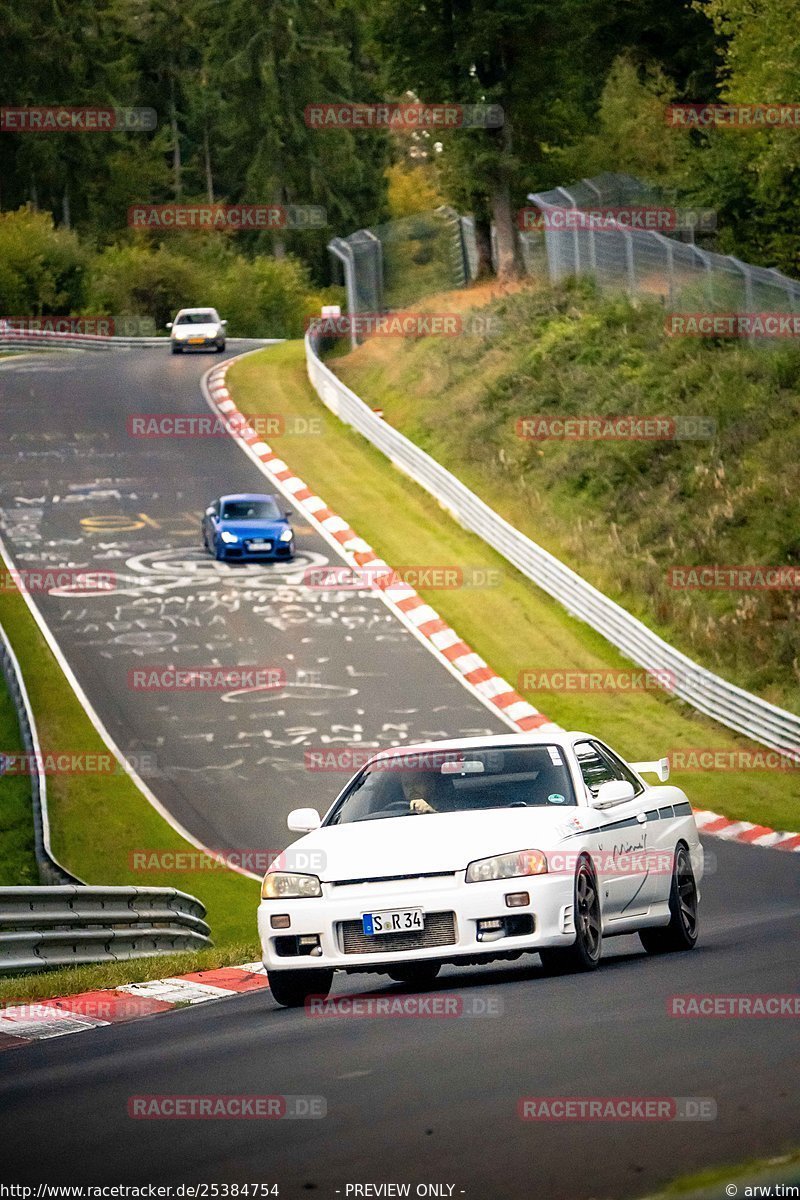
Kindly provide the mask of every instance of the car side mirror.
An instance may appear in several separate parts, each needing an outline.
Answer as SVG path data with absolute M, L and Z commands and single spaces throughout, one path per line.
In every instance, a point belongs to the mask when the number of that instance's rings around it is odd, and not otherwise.
M 171 330 L 173 326 L 173 322 L 168 322 L 165 327 L 169 330 L 170 328 Z
M 290 831 L 300 833 L 306 833 L 311 832 L 320 826 L 321 820 L 319 813 L 314 808 L 300 808 L 291 811 L 287 818 L 287 826 Z
M 626 780 L 610 780 L 601 784 L 596 795 L 592 798 L 591 806 L 602 810 L 625 802 L 634 798 L 635 792 L 633 784 Z
M 223 320 L 221 320 L 221 325 L 224 327 L 226 327 L 228 323 L 227 319 Z
M 205 514 L 207 516 L 212 516 L 215 514 L 215 510 L 213 506 L 206 507 Z
M 293 510 L 286 509 L 284 514 L 287 520 L 288 519 L 293 515 Z

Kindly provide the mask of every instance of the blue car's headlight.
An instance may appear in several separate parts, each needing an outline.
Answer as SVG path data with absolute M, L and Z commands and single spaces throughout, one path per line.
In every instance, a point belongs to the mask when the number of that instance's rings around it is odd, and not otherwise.
M 222 541 L 227 544 L 232 544 L 237 543 L 239 539 L 238 536 L 228 531 L 222 531 L 220 536 Z
M 293 535 L 293 531 L 290 529 L 285 529 L 280 535 L 280 542 L 288 542 L 292 540 Z

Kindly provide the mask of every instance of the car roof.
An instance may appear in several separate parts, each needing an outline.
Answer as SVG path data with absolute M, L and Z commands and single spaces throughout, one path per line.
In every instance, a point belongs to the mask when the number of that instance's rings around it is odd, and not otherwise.
M 209 312 L 217 313 L 217 309 L 209 305 L 207 306 L 203 306 L 191 308 L 181 308 L 176 315 Z
M 242 493 L 231 494 L 223 495 L 219 497 L 220 502 L 234 501 L 253 502 L 268 500 L 277 500 L 276 494 Z

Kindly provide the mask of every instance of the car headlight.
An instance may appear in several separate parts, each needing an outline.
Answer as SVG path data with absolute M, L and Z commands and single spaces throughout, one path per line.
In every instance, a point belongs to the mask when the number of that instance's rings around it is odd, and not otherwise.
M 466 883 L 506 879 L 547 873 L 548 868 L 546 856 L 540 850 L 525 850 L 473 861 L 466 870 Z
M 284 542 L 288 542 L 292 540 L 293 535 L 293 531 L 290 529 L 285 529 L 280 535 L 280 541 Z
M 228 531 L 222 531 L 220 536 L 224 543 L 229 544 L 237 543 L 239 539 L 238 536 Z
M 264 877 L 261 889 L 261 899 L 278 899 L 312 897 L 320 897 L 322 893 L 320 880 L 317 876 L 287 872 L 276 871 L 267 873 Z

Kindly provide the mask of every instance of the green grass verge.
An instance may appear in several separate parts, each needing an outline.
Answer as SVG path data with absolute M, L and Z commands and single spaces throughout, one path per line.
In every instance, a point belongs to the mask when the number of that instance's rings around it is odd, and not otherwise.
M 29 777 L 0 774 L 0 886 L 36 885 L 39 881 L 34 851 L 31 790 Z M 6 752 L 12 753 L 23 749 L 15 706 L 6 688 L 4 678 L 0 674 L 0 755 Z
M 307 381 L 302 342 L 288 342 L 245 358 L 231 368 L 227 380 L 240 410 L 255 414 L 279 413 L 319 419 L 321 435 L 293 434 L 274 439 L 274 447 L 311 487 L 391 564 L 453 564 L 499 571 L 502 585 L 484 589 L 419 591 L 498 672 L 513 683 L 522 669 L 624 669 L 631 666 L 604 641 L 511 568 L 479 539 L 468 533 L 361 437 L 329 414 Z M 627 693 L 530 695 L 532 702 L 565 727 L 595 731 L 632 759 L 654 758 L 677 748 L 713 747 L 725 750 L 750 745 L 674 700 L 654 693 Z M 676 773 L 672 779 L 686 789 L 695 806 L 781 828 L 798 828 L 797 776 L 790 772 Z
M 52 774 L 47 778 L 52 850 L 64 865 L 88 883 L 111 885 L 165 886 L 177 888 L 198 897 L 206 906 L 211 933 L 218 951 L 251 943 L 250 958 L 257 957 L 255 926 L 259 884 L 222 867 L 189 871 L 143 871 L 134 869 L 129 856 L 134 850 L 187 852 L 193 850 L 154 809 L 127 775 L 121 771 L 92 774 Z M 17 592 L 0 592 L 0 619 L 19 660 L 34 713 L 43 750 L 108 754 L 107 749 L 89 720 L 41 634 L 22 597 Z M 123 963 L 123 973 L 150 969 Z M 8 780 L 0 782 L 5 797 Z M 164 972 L 157 965 L 156 976 Z
M 43 1000 L 48 998 L 117 987 L 127 984 L 260 960 L 260 949 L 256 943 L 242 942 L 197 952 L 184 952 L 111 963 L 89 965 L 42 972 L 21 977 L 0 977 L 0 1005 L 10 1005 L 18 1002 Z
M 736 1185 L 739 1196 L 779 1194 L 775 1189 L 777 1184 L 794 1185 L 800 1181 L 800 1151 L 795 1150 L 786 1154 L 766 1159 L 751 1160 L 743 1164 L 710 1167 L 700 1172 L 678 1178 L 656 1195 L 648 1197 L 647 1200 L 725 1200 L 724 1185 L 731 1184 Z M 771 1186 L 772 1192 L 745 1191 L 746 1187 L 754 1188 Z
M 800 565 L 800 492 L 794 483 L 800 447 L 800 348 L 792 344 L 752 347 L 743 341 L 664 336 L 664 308 L 658 303 L 598 294 L 585 281 L 555 290 L 531 285 L 490 300 L 486 288 L 430 299 L 422 308 L 439 312 L 475 305 L 499 324 L 499 332 L 487 337 L 374 338 L 335 365 L 336 373 L 368 403 L 382 407 L 388 420 L 454 472 L 498 512 L 685 653 L 772 702 L 800 713 L 800 604 L 797 591 L 678 590 L 669 583 L 670 568 L 706 564 Z M 532 440 L 518 436 L 517 421 L 537 415 L 551 418 L 628 415 L 706 420 L 716 425 L 715 436 L 699 440 Z

